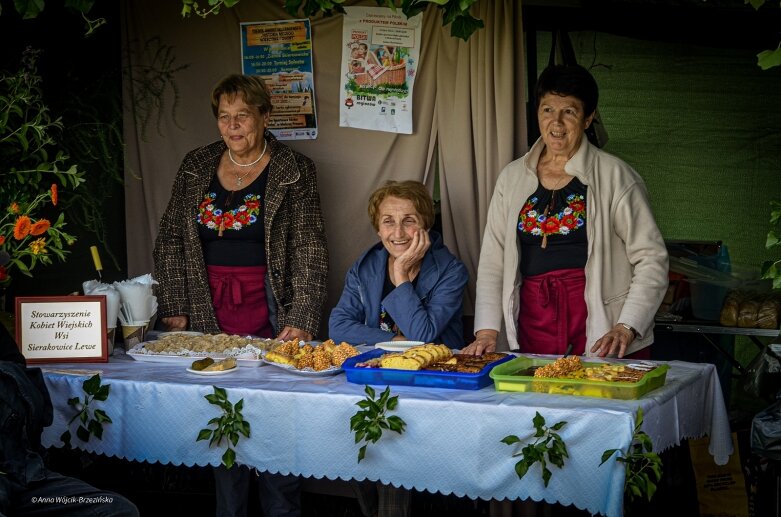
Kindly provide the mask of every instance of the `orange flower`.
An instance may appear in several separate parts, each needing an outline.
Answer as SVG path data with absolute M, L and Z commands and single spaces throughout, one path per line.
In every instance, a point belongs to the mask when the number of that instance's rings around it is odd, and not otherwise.
M 19 213 L 19 206 L 16 202 L 12 202 L 9 208 L 9 212 L 13 214 L 15 214 Z
M 5 242 L 5 236 L 0 235 L 0 246 L 2 246 Z
M 40 219 L 31 226 L 30 230 L 30 234 L 34 236 L 40 235 L 46 232 L 50 227 L 50 222 L 45 219 Z
M 30 243 L 30 248 L 33 254 L 36 255 L 43 253 L 46 253 L 46 242 L 44 238 L 40 238 Z
M 58 194 L 57 185 L 52 183 L 51 188 L 51 197 L 52 203 L 55 207 L 56 206 L 58 202 Z
M 18 218 L 15 225 L 14 230 L 14 238 L 17 240 L 22 240 L 29 235 L 31 226 L 31 222 L 28 216 L 24 215 Z

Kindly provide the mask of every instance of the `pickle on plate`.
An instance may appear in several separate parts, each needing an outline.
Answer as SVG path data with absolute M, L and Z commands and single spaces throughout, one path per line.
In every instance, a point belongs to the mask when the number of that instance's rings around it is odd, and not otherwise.
M 194 361 L 191 366 L 192 371 L 193 370 L 199 371 L 203 370 L 214 363 L 213 359 L 209 357 L 204 358 L 199 360 Z

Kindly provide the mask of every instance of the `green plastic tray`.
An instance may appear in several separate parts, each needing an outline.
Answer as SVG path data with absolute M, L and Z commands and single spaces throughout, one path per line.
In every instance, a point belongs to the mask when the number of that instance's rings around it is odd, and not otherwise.
M 490 376 L 494 381 L 496 391 L 530 392 L 560 394 L 617 399 L 636 399 L 641 397 L 652 390 L 664 385 L 669 365 L 663 364 L 648 373 L 637 383 L 601 381 L 578 379 L 540 378 L 519 374 L 531 368 L 551 363 L 553 359 L 543 359 L 522 356 L 499 365 L 490 371 Z M 594 367 L 603 363 L 593 363 L 583 362 L 584 367 Z

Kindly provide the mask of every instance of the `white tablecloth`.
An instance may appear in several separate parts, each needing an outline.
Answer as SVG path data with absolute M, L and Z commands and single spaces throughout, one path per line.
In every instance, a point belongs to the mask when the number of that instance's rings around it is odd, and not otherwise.
M 532 499 L 567 505 L 610 516 L 622 516 L 624 466 L 613 458 L 599 467 L 604 450 L 629 447 L 638 406 L 645 413 L 643 430 L 650 435 L 657 452 L 679 444 L 682 439 L 710 436 L 710 452 L 717 464 L 725 464 L 732 451 L 731 434 L 715 368 L 709 364 L 671 362 L 665 386 L 639 400 L 627 401 L 547 394 L 496 392 L 492 386 L 476 391 L 391 386 L 391 391 L 400 398 L 396 413 L 408 423 L 403 435 L 386 431 L 379 442 L 368 446 L 365 460 L 357 462 L 358 448 L 348 423 L 359 408 L 355 404 L 365 397 L 364 386 L 347 382 L 344 374 L 328 377 L 304 377 L 270 366 L 243 368 L 228 375 L 209 377 L 187 373 L 184 366 L 114 359 L 104 364 L 42 365 L 55 408 L 54 424 L 43 432 L 44 446 L 62 447 L 59 438 L 75 410 L 66 403 L 70 397 L 84 397 L 82 382 L 93 373 L 100 373 L 102 382 L 111 386 L 108 401 L 92 403 L 94 407 L 104 409 L 114 423 L 104 425 L 103 440 L 92 438 L 86 444 L 75 438 L 75 422 L 71 427 L 73 445 L 91 452 L 133 460 L 192 466 L 219 465 L 225 446 L 209 448 L 207 441 L 196 441 L 199 430 L 207 427 L 208 420 L 221 414 L 219 408 L 203 399 L 215 385 L 225 388 L 232 403 L 244 399 L 244 418 L 252 425 L 250 438 L 241 438 L 236 449 L 237 461 L 265 471 L 333 479 L 377 480 L 406 488 L 486 499 Z M 553 474 L 548 487 L 544 487 L 537 464 L 520 480 L 513 469 L 519 458 L 511 456 L 516 449 L 500 442 L 506 435 L 517 434 L 525 445 L 533 436 L 532 419 L 538 411 L 550 426 L 564 420 L 568 422 L 559 432 L 570 453 L 562 470 L 550 465 Z M 64 370 L 92 370 L 75 375 Z

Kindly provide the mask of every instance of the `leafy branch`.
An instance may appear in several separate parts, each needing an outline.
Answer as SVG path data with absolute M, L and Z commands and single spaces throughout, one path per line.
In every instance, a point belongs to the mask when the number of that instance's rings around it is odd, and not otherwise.
M 367 385 L 365 387 L 366 398 L 356 403 L 362 409 L 350 418 L 350 429 L 355 432 L 355 444 L 363 440 L 365 444 L 359 448 L 358 463 L 365 457 L 366 448 L 370 442 L 375 444 L 381 437 L 384 429 L 393 431 L 402 434 L 406 425 L 405 421 L 397 416 L 386 416 L 386 412 L 394 410 L 398 404 L 398 396 L 391 396 L 390 388 L 387 386 L 378 399 L 374 398 L 376 394 L 374 389 Z
M 441 10 L 443 26 L 451 25 L 451 36 L 460 38 L 466 41 L 477 30 L 484 27 L 484 23 L 470 14 L 470 7 L 479 0 L 375 0 L 377 5 L 387 7 L 395 11 L 400 8 L 403 14 L 409 18 L 425 11 L 429 4 L 433 4 Z M 308 18 L 320 14 L 330 16 L 336 13 L 344 13 L 343 0 L 284 0 L 284 8 L 292 16 L 299 16 L 299 12 Z M 201 8 L 195 0 L 182 0 L 182 16 L 187 17 L 193 14 L 204 18 L 211 14 L 219 14 L 222 7 L 230 8 L 237 4 L 240 0 L 207 0 L 210 9 Z
M 68 422 L 68 428 L 75 420 L 79 420 L 80 424 L 76 431 L 77 437 L 84 442 L 88 442 L 92 434 L 98 439 L 102 439 L 103 431 L 103 423 L 112 423 L 111 418 L 101 409 L 91 409 L 90 404 L 95 401 L 106 401 L 110 392 L 110 384 L 101 385 L 101 377 L 97 374 L 83 382 L 82 386 L 85 393 L 83 402 L 79 397 L 74 397 L 68 400 L 68 405 L 75 408 L 78 412 Z M 60 438 L 67 448 L 71 448 L 71 431 L 67 428 Z
M 229 469 L 235 464 L 235 452 L 231 445 L 235 447 L 239 440 L 240 434 L 248 438 L 250 434 L 250 423 L 244 420 L 242 413 L 243 405 L 243 398 L 232 406 L 225 389 L 213 386 L 214 392 L 203 397 L 211 404 L 219 406 L 223 412 L 222 416 L 212 418 L 206 425 L 216 425 L 216 429 L 205 428 L 199 431 L 196 441 L 209 440 L 209 447 L 216 444 L 218 446 L 226 439 L 229 443 L 222 457 L 222 464 Z
M 766 242 L 766 248 L 771 249 L 776 248 L 781 246 L 781 200 L 772 200 L 771 203 L 770 229 L 767 235 Z M 781 288 L 781 259 L 774 261 L 767 261 L 763 263 L 761 271 L 761 278 L 766 279 L 772 279 L 773 283 L 773 288 L 777 289 Z
M 637 498 L 644 497 L 650 502 L 656 490 L 657 485 L 662 475 L 662 461 L 658 454 L 653 452 L 653 447 L 650 437 L 644 432 L 640 430 L 643 422 L 643 414 L 642 409 L 638 407 L 636 422 L 630 447 L 626 452 L 620 449 L 610 449 L 603 452 L 602 459 L 600 466 L 606 462 L 613 454 L 618 453 L 617 461 L 624 463 L 626 472 L 625 493 L 629 495 L 630 501 L 634 501 Z
M 552 474 L 546 463 L 551 463 L 559 468 L 563 467 L 565 458 L 569 457 L 565 443 L 557 433 L 567 422 L 563 421 L 549 427 L 545 427 L 545 419 L 536 411 L 533 420 L 533 425 L 536 431 L 534 435 L 535 441 L 522 447 L 520 451 L 513 453 L 513 457 L 522 456 L 515 466 L 515 470 L 520 480 L 524 477 L 533 464 L 539 462 L 542 469 L 542 478 L 545 486 L 548 486 Z M 516 435 L 509 435 L 500 441 L 510 446 L 521 441 Z

